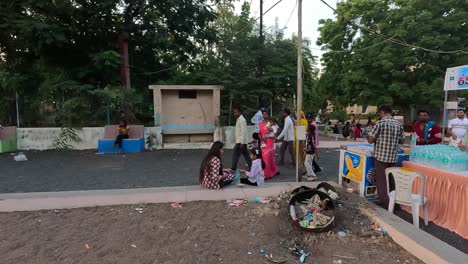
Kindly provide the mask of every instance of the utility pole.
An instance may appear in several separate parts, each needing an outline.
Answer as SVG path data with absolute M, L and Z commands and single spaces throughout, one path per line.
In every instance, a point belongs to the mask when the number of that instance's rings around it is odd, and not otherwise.
M 298 27 L 297 50 L 297 56 L 298 54 L 297 63 L 297 105 L 296 114 L 297 118 L 296 121 L 298 126 L 301 120 L 302 98 L 302 0 L 298 0 Z M 298 136 L 296 134 L 296 182 L 299 182 L 299 168 L 300 160 L 299 162 L 300 154 L 299 156 L 300 150 Z
M 260 77 L 262 74 L 262 64 L 263 46 L 264 43 L 263 38 L 263 0 L 260 0 L 260 26 L 259 30 L 260 40 L 260 52 L 259 63 L 258 67 L 259 75 Z

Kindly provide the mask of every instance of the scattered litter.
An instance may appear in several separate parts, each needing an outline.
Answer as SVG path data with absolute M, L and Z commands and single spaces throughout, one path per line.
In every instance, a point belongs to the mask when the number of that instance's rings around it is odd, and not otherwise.
M 248 252 L 248 255 L 252 255 L 252 253 L 250 252 Z
M 342 260 L 334 260 L 333 263 L 336 264 L 342 264 L 343 263 Z
M 241 188 L 245 187 L 245 184 L 239 183 L 236 184 L 237 187 Z
M 345 190 L 349 193 L 353 193 L 354 191 L 354 189 L 352 188 L 348 188 Z
M 287 259 L 274 259 L 272 254 L 268 255 L 265 255 L 265 256 L 270 262 L 277 263 L 283 263 L 287 262 Z
M 136 211 L 141 214 L 143 213 L 143 208 L 138 207 L 134 209 L 136 210 Z
M 90 248 L 91 250 L 91 247 L 87 242 L 85 245 L 85 248 L 89 250 Z
M 217 225 L 217 228 L 225 228 L 225 225 Z
M 257 234 L 255 233 L 250 233 L 251 236 L 255 236 Z
M 233 200 L 227 200 L 228 205 L 231 206 L 238 207 L 246 203 L 247 203 L 247 201 L 243 199 L 235 199 Z
M 265 250 L 264 249 L 260 249 L 259 253 L 260 251 L 260 254 L 265 254 Z
M 26 156 L 27 155 L 22 154 L 24 153 L 19 153 L 18 155 L 14 156 L 14 160 L 17 161 L 26 161 L 28 160 Z
M 136 248 L 138 247 L 134 244 L 131 244 L 131 247 Z
M 326 190 L 326 189 L 322 187 L 317 190 L 320 191 L 329 195 L 331 199 L 335 200 L 340 199 L 338 194 L 332 190 L 330 189 Z
M 299 259 L 301 263 L 305 263 L 305 261 L 308 255 L 308 253 L 307 253 L 302 250 L 300 252 L 301 254 L 300 259 Z
M 343 231 L 339 231 L 338 234 L 341 238 L 342 237 L 346 236 L 346 233 Z
M 178 208 L 182 208 L 183 206 L 183 204 L 178 202 L 173 203 L 171 204 L 171 208 L 175 208 L 173 209 Z
M 346 256 L 336 255 L 332 255 L 333 257 L 342 258 L 351 259 L 355 259 L 355 257 Z
M 99 155 L 103 155 L 105 153 L 101 152 L 97 152 L 94 154 Z
M 268 198 L 264 198 L 255 196 L 253 199 L 253 202 L 256 203 L 260 203 L 265 204 L 269 203 L 270 200 Z
M 290 212 L 293 221 L 297 221 L 300 227 L 308 229 L 313 229 L 318 230 L 322 229 L 331 225 L 335 219 L 333 209 L 333 202 L 326 193 L 318 191 L 312 190 L 306 190 L 296 194 L 290 202 L 294 204 Z M 307 197 L 311 197 L 307 199 Z

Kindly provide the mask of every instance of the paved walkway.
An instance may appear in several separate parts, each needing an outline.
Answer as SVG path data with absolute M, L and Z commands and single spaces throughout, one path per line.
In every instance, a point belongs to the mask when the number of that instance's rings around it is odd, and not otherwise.
M 94 150 L 88 151 L 30 151 L 24 152 L 29 160 L 24 162 L 16 162 L 10 154 L 0 154 L 0 193 L 50 192 L 57 191 L 123 189 L 158 187 L 183 186 L 197 185 L 200 163 L 207 150 L 160 150 L 149 152 L 122 155 L 112 154 L 97 155 Z M 319 180 L 328 181 L 337 181 L 339 157 L 339 151 L 335 149 L 321 149 L 319 163 L 323 169 Z M 295 168 L 280 167 L 281 174 L 267 182 L 295 182 Z M 228 150 L 224 153 L 223 166 L 229 168 L 232 151 Z M 239 166 L 246 163 L 242 157 Z

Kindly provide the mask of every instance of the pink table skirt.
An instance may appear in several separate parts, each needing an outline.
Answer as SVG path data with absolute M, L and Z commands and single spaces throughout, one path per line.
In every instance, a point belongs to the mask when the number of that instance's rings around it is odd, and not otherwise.
M 428 200 L 428 206 L 429 220 L 438 225 L 454 232 L 468 240 L 468 177 L 432 168 L 426 166 L 405 161 L 402 166 L 424 174 L 426 178 L 426 188 L 425 195 Z M 414 193 L 419 193 L 420 187 L 420 180 L 415 180 L 412 187 Z M 402 208 L 411 213 L 411 207 Z M 423 217 L 423 210 L 420 210 L 420 216 Z

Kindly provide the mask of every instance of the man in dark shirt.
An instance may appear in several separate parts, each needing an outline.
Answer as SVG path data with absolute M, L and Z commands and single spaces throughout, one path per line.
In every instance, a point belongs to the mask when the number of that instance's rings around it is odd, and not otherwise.
M 413 124 L 412 132 L 416 132 L 418 136 L 417 145 L 424 145 L 437 144 L 442 142 L 442 138 L 441 129 L 434 121 L 430 121 L 430 117 L 428 111 L 424 110 L 420 110 L 417 114 L 418 118 L 417 122 Z

